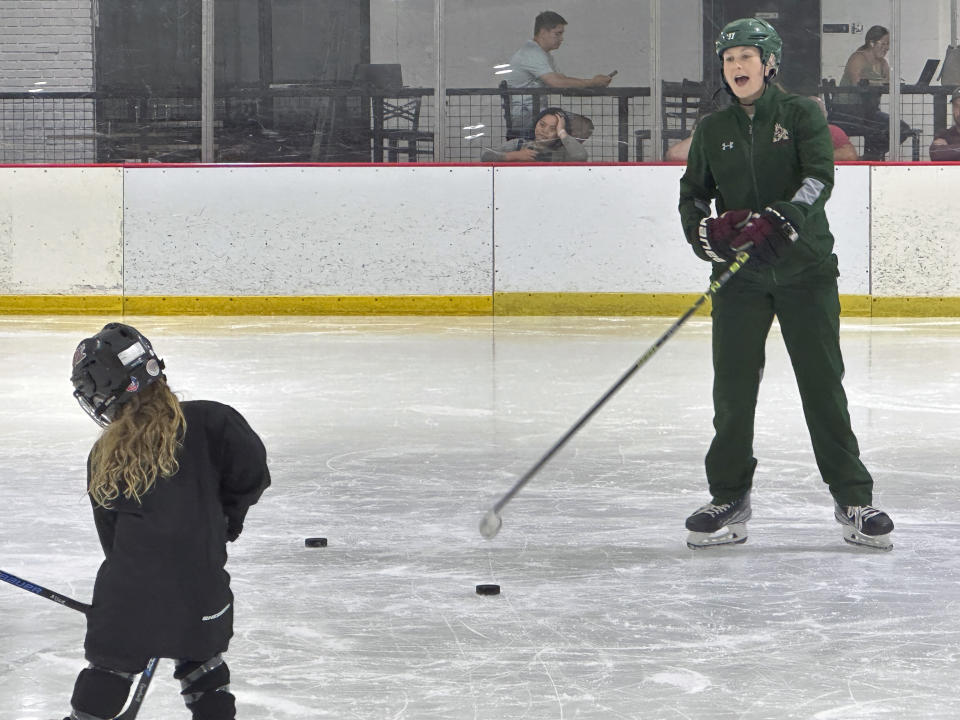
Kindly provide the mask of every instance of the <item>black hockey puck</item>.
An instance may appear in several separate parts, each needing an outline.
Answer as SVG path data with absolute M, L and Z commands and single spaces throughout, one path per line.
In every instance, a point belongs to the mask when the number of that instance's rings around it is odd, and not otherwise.
M 305 539 L 304 543 L 306 547 L 327 547 L 327 538 L 323 537 L 311 537 Z
M 476 587 L 476 593 L 480 595 L 496 595 L 500 594 L 501 590 L 499 584 L 478 584 Z

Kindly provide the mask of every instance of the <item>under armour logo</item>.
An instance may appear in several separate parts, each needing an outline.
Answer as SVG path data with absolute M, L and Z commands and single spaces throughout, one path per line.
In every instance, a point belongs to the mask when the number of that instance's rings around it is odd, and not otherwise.
M 722 150 L 732 150 L 734 147 L 734 143 L 735 142 L 732 141 L 728 142 L 723 142 L 721 145 Z

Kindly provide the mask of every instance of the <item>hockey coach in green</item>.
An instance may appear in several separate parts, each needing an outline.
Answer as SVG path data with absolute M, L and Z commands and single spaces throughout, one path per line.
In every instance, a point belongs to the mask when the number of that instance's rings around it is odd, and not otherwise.
M 834 184 L 833 146 L 825 118 L 811 99 L 786 93 L 773 83 L 782 59 L 782 41 L 775 29 L 766 21 L 748 17 L 726 24 L 716 42 L 724 87 L 733 98 L 730 107 L 706 117 L 694 132 L 685 173 L 681 179 L 679 208 L 684 234 L 698 257 L 712 264 L 715 279 L 743 252 L 750 258 L 713 299 L 712 319 L 714 438 L 704 461 L 711 499 L 686 520 L 690 548 L 745 542 L 751 513 L 750 496 L 757 462 L 753 450 L 755 410 L 765 362 L 765 342 L 776 316 L 792 363 L 818 468 L 834 500 L 834 518 L 841 524 L 846 542 L 878 549 L 890 549 L 893 524 L 887 514 L 873 507 L 873 479 L 860 459 L 842 383 L 844 369 L 839 340 L 838 263 L 824 207 Z

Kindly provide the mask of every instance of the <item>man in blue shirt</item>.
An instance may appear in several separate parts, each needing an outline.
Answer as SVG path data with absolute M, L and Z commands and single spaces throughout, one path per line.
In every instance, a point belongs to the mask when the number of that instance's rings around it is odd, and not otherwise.
M 510 88 L 549 87 L 561 89 L 570 88 L 607 87 L 613 78 L 609 75 L 596 75 L 588 79 L 567 76 L 559 72 L 551 52 L 559 48 L 563 40 L 566 20 L 556 12 L 545 11 L 536 16 L 533 39 L 526 42 L 509 60 L 510 72 L 507 76 L 507 83 Z M 512 125 L 514 129 L 525 133 L 532 138 L 533 105 L 532 96 L 513 95 L 511 99 Z

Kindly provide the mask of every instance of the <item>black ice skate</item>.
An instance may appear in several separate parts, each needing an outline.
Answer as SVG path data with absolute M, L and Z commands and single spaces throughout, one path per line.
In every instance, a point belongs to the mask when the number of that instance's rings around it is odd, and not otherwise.
M 740 498 L 728 503 L 717 505 L 710 503 L 700 508 L 686 519 L 686 527 L 690 532 L 687 539 L 687 547 L 694 549 L 730 544 L 741 544 L 747 541 L 746 523 L 751 517 L 750 492 Z
M 893 545 L 889 538 L 890 534 L 894 528 L 893 522 L 885 512 L 871 506 L 842 506 L 835 503 L 835 518 L 843 527 L 843 538 L 848 544 L 859 545 L 884 550 L 891 550 Z

